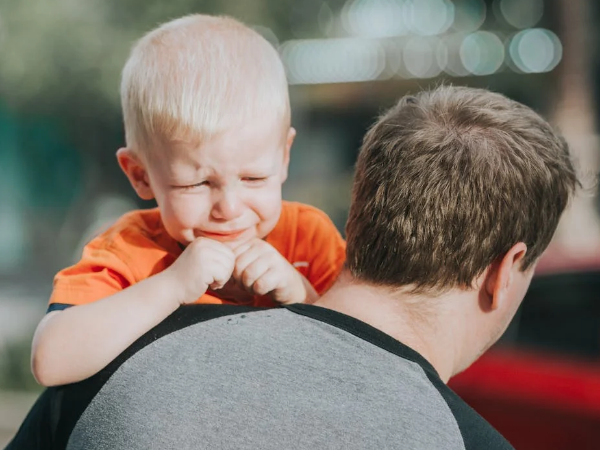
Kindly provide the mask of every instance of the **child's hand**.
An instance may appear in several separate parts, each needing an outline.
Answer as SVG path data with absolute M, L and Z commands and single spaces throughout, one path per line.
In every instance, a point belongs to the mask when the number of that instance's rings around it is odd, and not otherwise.
M 231 277 L 234 268 L 235 258 L 233 251 L 225 245 L 217 241 L 206 238 L 198 238 L 190 244 L 170 267 L 165 270 L 175 282 L 175 286 L 181 292 L 177 297 L 181 304 L 193 303 L 210 288 L 214 290 L 223 287 Z
M 234 279 L 253 295 L 268 295 L 276 302 L 286 304 L 304 302 L 310 294 L 307 288 L 308 282 L 304 280 L 302 276 L 276 249 L 266 242 L 260 239 L 255 239 L 250 242 L 242 245 L 234 250 L 235 258 L 235 267 L 233 273 Z

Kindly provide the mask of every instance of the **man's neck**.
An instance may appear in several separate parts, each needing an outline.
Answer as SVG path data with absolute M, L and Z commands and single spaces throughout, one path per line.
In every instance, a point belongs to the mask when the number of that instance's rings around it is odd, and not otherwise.
M 461 356 L 458 352 L 462 338 L 459 334 L 464 331 L 464 327 L 453 327 L 455 320 L 447 320 L 444 304 L 445 298 L 430 298 L 399 292 L 393 292 L 389 289 L 357 282 L 352 280 L 348 273 L 341 276 L 331 289 L 318 300 L 315 305 L 334 310 L 360 320 L 382 331 L 416 351 L 432 364 L 445 383 L 454 373 Z M 435 302 L 429 314 L 427 302 Z

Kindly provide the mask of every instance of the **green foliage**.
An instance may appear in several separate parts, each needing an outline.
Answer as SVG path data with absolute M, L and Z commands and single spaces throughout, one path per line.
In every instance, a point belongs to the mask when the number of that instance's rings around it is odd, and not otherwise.
M 30 365 L 30 354 L 31 348 L 29 340 L 20 340 L 15 342 L 9 343 L 0 351 L 0 390 L 19 391 L 41 391 L 42 387 L 36 382 L 31 372 Z
M 21 107 L 33 108 L 37 111 L 44 107 L 54 115 L 62 113 L 57 107 L 86 107 L 80 103 L 83 96 L 87 103 L 93 96 L 117 109 L 119 76 L 132 43 L 144 33 L 162 22 L 191 13 L 225 14 L 233 16 L 250 25 L 270 28 L 280 41 L 291 38 L 293 30 L 305 30 L 314 37 L 318 36 L 317 16 L 325 0 L 307 0 L 300 3 L 290 0 L 179 0 L 173 3 L 160 0 L 88 0 L 84 2 L 76 0 L 20 0 L 0 2 L 0 96 Z M 329 0 L 328 5 L 336 10 L 344 3 L 340 0 Z

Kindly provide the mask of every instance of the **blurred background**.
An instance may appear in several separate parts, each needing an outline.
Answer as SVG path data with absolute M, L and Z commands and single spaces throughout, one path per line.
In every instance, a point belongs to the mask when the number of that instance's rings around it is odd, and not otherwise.
M 591 0 L 251 0 L 17 0 L 0 0 L 0 447 L 8 441 L 40 391 L 29 372 L 30 343 L 34 327 L 45 312 L 54 273 L 77 260 L 85 242 L 129 209 L 152 206 L 138 201 L 116 163 L 115 152 L 124 142 L 118 92 L 120 71 L 133 41 L 160 23 L 190 13 L 229 14 L 254 27 L 278 48 L 289 75 L 294 126 L 298 132 L 284 197 L 310 203 L 327 211 L 341 231 L 346 220 L 353 166 L 363 133 L 376 117 L 402 95 L 443 82 L 489 88 L 531 106 L 553 122 L 569 140 L 586 184 L 562 221 L 553 244 L 544 257 L 528 298 L 503 340 L 477 364 L 451 383 L 456 390 L 509 438 L 517 448 L 597 448 L 600 436 L 600 211 L 596 179 L 599 169 L 600 152 L 597 132 L 600 79 L 600 4 Z

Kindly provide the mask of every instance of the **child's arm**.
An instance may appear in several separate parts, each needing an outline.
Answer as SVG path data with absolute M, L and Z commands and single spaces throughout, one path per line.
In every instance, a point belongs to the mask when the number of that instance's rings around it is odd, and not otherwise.
M 224 285 L 233 272 L 234 258 L 232 251 L 224 245 L 215 241 L 200 238 L 192 243 L 168 269 L 109 297 L 92 303 L 49 313 L 42 319 L 35 333 L 32 349 L 32 371 L 37 381 L 46 386 L 66 384 L 82 380 L 98 372 L 138 338 L 168 316 L 182 304 L 194 302 L 210 287 L 216 289 Z
M 179 305 L 175 287 L 167 273 L 163 272 L 104 299 L 89 304 L 74 306 L 62 311 L 54 311 L 47 314 L 38 325 L 34 336 L 32 350 L 32 367 L 33 375 L 40 384 L 47 386 L 60 385 L 79 381 L 95 374 L 138 338 L 175 310 Z

